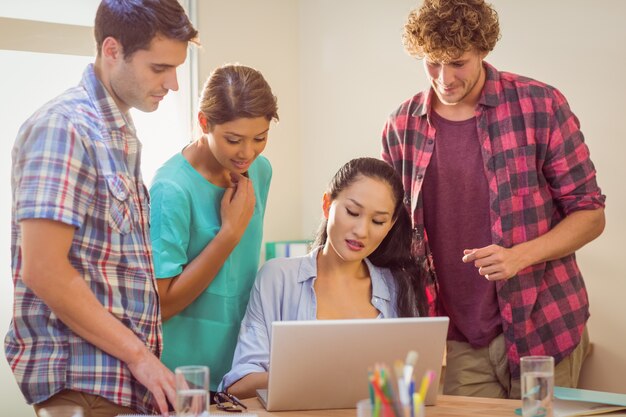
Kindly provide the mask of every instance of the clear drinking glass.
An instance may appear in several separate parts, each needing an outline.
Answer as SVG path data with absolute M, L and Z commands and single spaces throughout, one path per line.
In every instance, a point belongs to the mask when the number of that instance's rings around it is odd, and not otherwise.
M 41 407 L 37 413 L 38 417 L 82 417 L 84 416 L 82 407 L 73 405 L 60 405 L 56 406 L 51 406 L 42 408 Z
M 521 358 L 521 385 L 522 413 L 523 417 L 553 417 L 553 411 L 554 373 L 554 359 L 550 356 L 528 356 Z
M 175 368 L 176 386 L 176 409 L 177 417 L 205 417 L 209 415 L 209 368 L 205 366 L 183 366 Z

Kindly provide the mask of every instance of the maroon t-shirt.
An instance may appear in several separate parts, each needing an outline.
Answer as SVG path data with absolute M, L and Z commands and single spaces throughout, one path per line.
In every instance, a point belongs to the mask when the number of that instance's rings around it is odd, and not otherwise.
M 448 339 L 470 343 L 475 348 L 487 346 L 502 330 L 500 315 L 494 282 L 486 280 L 472 263 L 462 263 L 463 249 L 480 248 L 491 244 L 489 209 L 489 191 L 477 131 L 475 118 L 459 122 L 446 120 L 432 111 L 432 121 L 436 130 L 434 151 L 425 175 L 422 190 L 424 213 L 424 223 L 439 284 L 441 306 L 444 314 L 450 317 Z

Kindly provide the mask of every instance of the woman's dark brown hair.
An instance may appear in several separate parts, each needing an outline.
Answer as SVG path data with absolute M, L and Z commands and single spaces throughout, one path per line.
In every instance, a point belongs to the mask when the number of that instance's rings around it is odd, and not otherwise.
M 401 179 L 396 171 L 390 165 L 383 161 L 375 158 L 364 157 L 354 159 L 343 165 L 331 180 L 327 192 L 331 199 L 336 199 L 340 192 L 348 187 L 360 178 L 366 177 L 378 180 L 388 184 L 394 197 L 394 209 L 393 218 L 395 222 L 386 236 L 381 243 L 368 258 L 375 266 L 389 269 L 394 277 L 396 294 L 396 309 L 399 317 L 409 317 L 421 315 L 426 315 L 427 307 L 424 289 L 424 273 L 420 264 L 413 256 L 411 250 L 412 237 L 410 216 L 404 203 L 404 192 Z M 327 219 L 324 219 L 319 227 L 313 247 L 323 246 L 327 240 Z

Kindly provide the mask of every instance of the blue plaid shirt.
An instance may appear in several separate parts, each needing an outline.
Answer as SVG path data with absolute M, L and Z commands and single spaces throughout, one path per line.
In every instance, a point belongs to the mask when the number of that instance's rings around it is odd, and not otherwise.
M 149 198 L 140 173 L 141 144 L 138 140 L 130 116 L 122 114 L 111 97 L 96 77 L 92 64 L 84 72 L 81 83 L 46 104 L 25 122 L 18 134 L 12 153 L 12 268 L 14 287 L 14 313 L 5 342 L 6 356 L 22 392 L 29 403 L 40 403 L 65 388 L 102 396 L 115 403 L 148 413 L 154 411 L 150 393 L 133 377 L 125 364 L 76 335 L 23 283 L 20 221 L 26 219 L 48 219 L 75 226 L 75 233 L 68 256 L 72 265 L 83 277 L 99 301 L 107 310 L 135 333 L 157 357 L 161 350 L 160 311 L 153 270 L 148 227 Z

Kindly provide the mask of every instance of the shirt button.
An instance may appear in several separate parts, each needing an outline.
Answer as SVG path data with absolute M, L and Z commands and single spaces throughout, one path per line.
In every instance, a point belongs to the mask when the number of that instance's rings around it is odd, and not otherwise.
M 422 179 L 423 178 L 423 174 L 418 174 L 417 177 L 418 179 Z
M 428 139 L 427 144 L 429 145 L 431 145 L 435 142 L 431 139 Z

